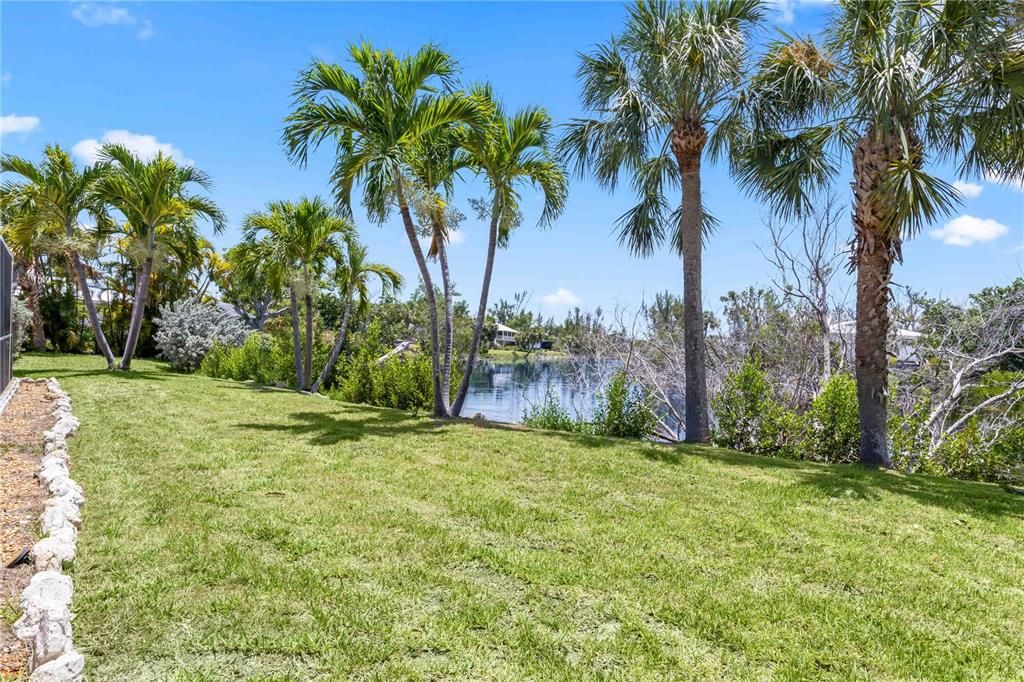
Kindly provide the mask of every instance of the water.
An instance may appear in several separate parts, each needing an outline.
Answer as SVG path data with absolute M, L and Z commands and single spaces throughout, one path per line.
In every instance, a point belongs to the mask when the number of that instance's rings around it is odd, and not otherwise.
M 521 422 L 525 411 L 531 406 L 542 403 L 549 389 L 559 398 L 561 405 L 574 415 L 589 416 L 594 393 L 601 388 L 605 379 L 618 364 L 614 361 L 596 361 L 581 372 L 577 372 L 568 360 L 542 357 L 528 360 L 494 362 L 484 359 L 479 360 L 473 372 L 462 415 L 470 418 L 479 412 L 492 421 L 511 423 Z

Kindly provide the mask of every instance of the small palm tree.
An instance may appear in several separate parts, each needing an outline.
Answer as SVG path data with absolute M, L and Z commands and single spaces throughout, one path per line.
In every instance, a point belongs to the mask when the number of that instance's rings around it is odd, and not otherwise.
M 121 369 L 129 370 L 141 329 L 155 262 L 163 248 L 169 248 L 198 239 L 194 223 L 196 217 L 205 217 L 211 221 L 216 234 L 223 230 L 224 214 L 209 198 L 190 193 L 191 184 L 208 190 L 212 184 L 206 174 L 191 166 L 180 166 L 170 157 L 160 152 L 151 160 L 143 161 L 124 145 L 110 144 L 101 148 L 100 159 L 109 165 L 110 171 L 100 176 L 95 188 L 98 199 L 115 208 L 125 217 L 124 230 L 131 237 L 141 263 L 133 300 L 129 329 L 120 365 Z
M 316 393 L 329 377 L 338 358 L 346 336 L 354 301 L 359 312 L 365 313 L 370 304 L 370 283 L 371 277 L 379 280 L 382 296 L 394 293 L 402 287 L 403 279 L 397 271 L 384 264 L 369 261 L 366 247 L 358 242 L 354 235 L 346 235 L 345 240 L 345 248 L 342 258 L 338 260 L 334 278 L 344 301 L 343 315 L 335 342 L 328 360 L 319 377 L 312 385 L 311 391 Z
M 853 156 L 853 267 L 858 275 L 855 350 L 861 432 L 860 463 L 873 466 L 892 466 L 887 447 L 887 352 L 889 286 L 894 263 L 901 260 L 901 242 L 952 210 L 960 199 L 954 187 L 926 169 L 926 154 L 958 163 L 960 176 L 995 174 L 1018 179 L 1024 175 L 1024 42 L 1013 3 L 991 0 L 932 2 L 843 0 L 828 28 L 823 48 L 808 37 L 785 37 L 769 46 L 751 83 L 746 109 L 748 120 L 747 143 L 734 146 L 734 166 L 743 184 L 784 215 L 808 211 L 814 195 L 833 179 L 848 154 Z
M 0 171 L 20 176 L 24 182 L 6 182 L 0 189 L 0 202 L 10 220 L 8 228 L 17 234 L 13 242 L 27 247 L 31 244 L 49 243 L 52 251 L 64 255 L 75 273 L 98 348 L 112 370 L 116 362 L 100 323 L 88 283 L 87 272 L 81 256 L 83 246 L 97 242 L 111 222 L 95 192 L 97 184 L 110 170 L 105 164 L 99 164 L 78 169 L 68 153 L 59 146 L 46 146 L 43 161 L 37 165 L 20 157 L 5 154 L 0 160 Z M 79 218 L 83 213 L 91 215 L 95 227 L 90 230 L 79 223 Z
M 456 65 L 452 58 L 432 44 L 424 46 L 414 54 L 399 56 L 389 50 L 381 51 L 366 43 L 349 47 L 349 55 L 356 68 L 350 72 L 338 65 L 317 61 L 299 75 L 295 88 L 296 108 L 287 118 L 283 138 L 293 159 L 304 164 L 310 149 L 329 139 L 337 143 L 337 161 L 331 178 L 338 203 L 351 215 L 351 198 L 354 185 L 362 184 L 363 200 L 372 219 L 382 224 L 396 205 L 424 285 L 429 308 L 435 416 L 449 416 L 448 399 L 442 389 L 437 303 L 431 278 L 410 209 L 412 183 L 409 164 L 420 140 L 434 130 L 462 123 L 476 125 L 483 121 L 482 109 L 476 99 L 452 90 Z
M 507 246 L 512 231 L 522 221 L 519 208 L 520 188 L 525 184 L 541 189 L 544 196 L 544 205 L 539 221 L 542 226 L 549 225 L 564 209 L 568 191 L 567 178 L 561 166 L 551 154 L 551 119 L 547 112 L 537 107 L 523 108 L 510 117 L 496 100 L 488 86 L 474 92 L 482 101 L 487 102 L 490 115 L 489 125 L 470 129 L 462 143 L 470 165 L 486 178 L 492 195 L 489 210 L 490 222 L 487 253 L 479 303 L 461 384 L 451 411 L 456 416 L 460 415 L 467 393 L 485 323 L 490 286 L 497 246 Z
M 702 234 L 710 224 L 701 195 L 701 165 L 706 150 L 713 159 L 727 147 L 747 50 L 747 33 L 762 16 L 758 0 L 709 0 L 691 4 L 641 0 L 631 7 L 624 32 L 581 58 L 578 76 L 582 85 L 582 103 L 596 114 L 595 118 L 572 121 L 560 145 L 564 155 L 575 162 L 577 173 L 589 169 L 600 184 L 614 190 L 621 175 L 629 175 L 640 202 L 618 220 L 620 238 L 634 254 L 647 256 L 667 239 L 683 261 L 685 384 L 685 438 L 691 442 L 707 442 L 710 438 L 705 361 L 704 319 L 702 307 Z M 669 193 L 682 189 L 681 201 L 669 199 Z
M 309 390 L 313 372 L 312 359 L 314 340 L 313 318 L 314 295 L 318 279 L 331 259 L 340 259 L 340 248 L 337 238 L 353 235 L 354 229 L 348 220 L 340 216 L 321 198 L 303 198 L 297 203 L 282 201 L 268 203 L 265 211 L 252 213 L 245 218 L 243 226 L 245 241 L 251 245 L 250 257 L 257 258 L 265 268 L 271 268 L 270 277 L 280 282 L 287 281 L 290 292 L 294 347 L 298 385 L 301 390 Z M 305 351 L 303 357 L 299 326 L 299 296 L 303 298 L 305 313 Z

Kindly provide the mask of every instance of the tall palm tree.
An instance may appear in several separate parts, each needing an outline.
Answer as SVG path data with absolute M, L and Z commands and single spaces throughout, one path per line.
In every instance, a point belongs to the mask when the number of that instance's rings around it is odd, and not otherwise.
M 208 175 L 191 166 L 180 166 L 170 157 L 160 152 L 151 160 L 143 161 L 124 145 L 108 144 L 101 148 L 100 159 L 110 165 L 110 171 L 102 175 L 95 185 L 98 198 L 116 209 L 125 217 L 124 229 L 140 250 L 141 267 L 136 284 L 128 333 L 120 365 L 122 370 L 129 370 L 141 329 L 154 265 L 159 254 L 158 245 L 166 246 L 194 239 L 194 218 L 204 217 L 211 221 L 216 234 L 223 230 L 224 215 L 214 202 L 206 197 L 190 193 L 191 184 L 208 190 L 211 185 Z
M 338 65 L 317 61 L 300 74 L 295 86 L 296 108 L 287 118 L 283 137 L 292 159 L 304 164 L 310 150 L 329 138 L 337 143 L 336 162 L 331 178 L 338 203 L 350 214 L 353 186 L 362 184 L 363 199 L 371 219 L 383 224 L 393 207 L 397 206 L 425 288 L 429 308 L 435 417 L 449 416 L 448 397 L 442 390 L 437 304 L 434 288 L 410 209 L 412 182 L 408 165 L 420 139 L 434 130 L 461 123 L 478 124 L 484 119 L 480 104 L 473 98 L 453 90 L 456 65 L 453 59 L 434 45 L 426 45 L 413 54 L 400 56 L 389 50 L 380 51 L 366 43 L 350 46 L 349 55 L 356 69 L 349 71 Z
M 286 278 L 289 284 L 294 346 L 298 383 L 300 390 L 310 390 L 313 372 L 312 359 L 314 340 L 314 295 L 318 280 L 330 259 L 337 259 L 341 257 L 337 238 L 354 235 L 354 228 L 346 218 L 339 216 L 321 197 L 305 198 L 296 203 L 284 201 L 268 203 L 265 211 L 252 213 L 245 218 L 243 225 L 245 241 L 252 245 L 252 255 L 262 261 L 265 266 L 272 263 L 278 264 L 278 272 L 270 275 L 274 278 Z M 299 296 L 303 299 L 305 315 L 305 339 L 304 356 L 299 331 Z
M 14 210 L 10 229 L 33 241 L 47 239 L 54 243 L 57 250 L 65 255 L 76 276 L 98 349 L 112 370 L 116 362 L 103 331 L 88 283 L 87 273 L 80 252 L 84 244 L 95 243 L 110 222 L 102 202 L 96 195 L 95 188 L 109 170 L 105 164 L 90 165 L 80 171 L 66 151 L 55 145 L 45 147 L 43 161 L 37 165 L 21 157 L 5 155 L 0 159 L 0 172 L 11 173 L 23 178 L 24 182 L 5 182 L 0 190 L 0 202 Z M 78 222 L 82 213 L 90 214 L 96 227 L 91 231 Z
M 419 194 L 415 212 L 423 224 L 421 232 L 428 234 L 431 240 L 426 257 L 437 260 L 442 280 L 442 291 L 444 302 L 444 315 L 441 370 L 441 392 L 447 399 L 450 395 L 450 386 L 454 347 L 454 294 L 447 254 L 447 248 L 457 213 L 450 208 L 449 203 L 454 192 L 454 184 L 460 173 L 470 166 L 470 158 L 460 147 L 469 131 L 468 126 L 450 126 L 436 129 L 421 137 L 409 158 L 410 172 L 418 187 Z
M 561 143 L 562 152 L 576 163 L 577 173 L 589 169 L 600 184 L 614 190 L 621 175 L 628 175 L 639 198 L 638 204 L 618 219 L 620 240 L 635 254 L 647 256 L 668 238 L 683 263 L 685 386 L 685 439 L 690 442 L 707 442 L 710 438 L 705 359 L 704 320 L 702 306 L 702 234 L 711 223 L 701 198 L 701 166 L 706 151 L 713 159 L 727 147 L 747 52 L 747 33 L 762 17 L 759 0 L 706 0 L 691 4 L 641 0 L 631 7 L 624 32 L 581 58 L 578 75 L 582 88 L 582 102 L 596 117 L 572 121 Z M 669 193 L 681 189 L 682 195 L 679 202 L 669 199 Z
M 397 271 L 384 264 L 369 261 L 366 247 L 350 234 L 345 237 L 345 245 L 343 256 L 338 260 L 334 278 L 344 301 L 343 315 L 335 342 L 328 360 L 319 377 L 312 385 L 311 391 L 316 393 L 329 377 L 338 358 L 345 339 L 354 302 L 359 312 L 366 312 L 370 304 L 370 283 L 371 277 L 379 281 L 382 295 L 393 293 L 402 287 L 403 279 Z
M 855 359 L 861 430 L 861 464 L 891 467 L 886 438 L 888 299 L 894 261 L 901 261 L 901 243 L 955 208 L 960 198 L 955 188 L 926 167 L 927 152 L 937 160 L 957 163 L 959 176 L 994 174 L 1019 179 L 1024 177 L 1024 37 L 1015 21 L 1013 4 L 996 0 L 930 2 L 901 0 L 841 1 L 821 47 L 809 37 L 785 37 L 769 46 L 751 83 L 747 107 L 749 140 L 733 147 L 735 167 L 743 184 L 785 215 L 808 210 L 813 193 L 832 181 L 848 154 L 852 155 L 854 240 L 851 264 L 857 274 Z
M 531 185 L 541 190 L 544 196 L 544 205 L 539 221 L 542 226 L 549 225 L 564 209 L 568 191 L 566 174 L 551 153 L 551 119 L 547 112 L 537 107 L 523 108 L 510 117 L 496 100 L 488 86 L 475 92 L 484 101 L 489 102 L 490 125 L 470 130 L 462 143 L 471 163 L 487 180 L 491 193 L 488 248 L 479 302 L 471 341 L 461 383 L 452 411 L 456 417 L 460 414 L 467 394 L 485 321 L 496 248 L 507 245 L 512 232 L 521 221 L 519 189 L 523 185 Z

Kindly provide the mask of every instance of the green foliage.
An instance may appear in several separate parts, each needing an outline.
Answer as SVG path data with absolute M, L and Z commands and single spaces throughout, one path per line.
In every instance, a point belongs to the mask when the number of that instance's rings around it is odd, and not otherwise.
M 237 380 L 250 380 L 260 384 L 284 387 L 297 387 L 297 379 L 291 335 L 254 332 L 248 335 L 241 347 L 215 343 L 203 359 L 199 372 L 207 376 Z M 314 348 L 314 366 L 323 366 L 330 351 L 328 344 L 319 338 Z
M 388 351 L 381 339 L 381 324 L 375 320 L 364 333 L 355 351 L 344 365 L 336 389 L 330 392 L 331 397 L 350 402 L 408 410 L 429 409 L 432 404 L 432 370 L 431 357 L 425 353 L 407 353 L 391 357 L 379 363 L 378 359 Z M 458 377 L 453 376 L 452 385 L 458 385 Z
M 802 430 L 799 417 L 775 400 L 771 393 L 766 375 L 758 359 L 750 358 L 737 371 L 728 376 L 722 389 L 711 404 L 718 423 L 712 438 L 715 444 L 754 454 L 797 459 L 800 455 L 799 443 Z
M 523 414 L 523 424 L 528 427 L 559 431 L 578 432 L 583 430 L 584 423 L 572 416 L 567 409 L 562 406 L 556 392 L 549 386 L 541 403 L 530 406 Z
M 832 376 L 825 384 L 813 403 L 806 417 L 807 430 L 802 451 L 803 456 L 813 460 L 831 463 L 848 462 L 856 462 L 858 458 L 860 438 L 859 416 L 855 380 L 850 374 L 840 373 Z
M 39 305 L 44 322 L 45 336 L 58 352 L 89 353 L 93 350 L 94 337 L 91 329 L 85 321 L 84 307 L 80 305 L 72 288 L 68 287 L 48 287 L 40 297 Z
M 12 326 L 16 333 L 12 341 L 12 354 L 14 359 L 18 358 L 24 345 L 27 343 L 31 336 L 32 314 L 25 302 L 21 299 L 16 297 L 13 299 L 12 316 Z
M 613 375 L 608 384 L 596 397 L 591 423 L 593 433 L 599 435 L 638 439 L 644 439 L 652 435 L 657 425 L 657 418 L 654 412 L 652 398 L 646 390 L 631 383 L 625 370 L 620 370 Z

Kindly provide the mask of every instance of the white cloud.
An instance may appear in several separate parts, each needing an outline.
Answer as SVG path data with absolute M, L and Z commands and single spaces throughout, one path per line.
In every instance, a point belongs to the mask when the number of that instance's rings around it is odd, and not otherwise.
M 153 26 L 151 20 L 146 19 L 142 21 L 142 26 L 136 34 L 136 38 L 141 41 L 145 41 L 154 35 Z
M 113 26 L 140 26 L 135 37 L 142 42 L 153 36 L 154 32 L 151 20 L 138 17 L 125 8 L 110 2 L 85 2 L 74 5 L 71 13 L 74 18 L 84 25 L 90 27 Z
M 5 85 L 11 82 L 12 78 L 13 78 L 12 74 L 8 71 L 4 71 L 0 80 Z
M 1012 177 L 994 173 L 986 173 L 985 178 L 988 182 L 1007 186 L 1017 191 L 1024 191 L 1024 176 Z
M 0 117 L 0 134 L 4 135 L 14 133 L 26 133 L 31 132 L 38 128 L 40 123 L 40 118 L 33 116 L 19 116 L 15 114 L 11 114 Z
M 81 140 L 72 147 L 72 152 L 77 156 L 88 163 L 95 163 L 98 159 L 100 148 L 103 144 L 116 143 L 124 145 L 145 161 L 151 159 L 160 151 L 184 165 L 192 165 L 193 161 L 185 157 L 180 149 L 169 143 L 159 141 L 155 136 L 135 133 L 125 130 L 112 130 L 104 133 L 99 140 L 93 138 Z
M 976 198 L 982 194 L 984 187 L 980 185 L 964 181 L 958 180 L 953 183 L 953 187 L 965 198 Z
M 451 230 L 448 235 L 448 240 L 449 244 L 454 245 L 459 245 L 463 244 L 465 240 L 465 236 L 463 232 L 459 230 Z
M 776 22 L 783 24 L 790 24 L 794 22 L 796 13 L 801 6 L 816 5 L 824 5 L 831 4 L 836 0 L 768 0 L 768 6 L 774 9 L 776 14 Z
M 82 24 L 91 27 L 95 27 L 107 25 L 116 25 L 135 24 L 137 20 L 128 10 L 110 3 L 99 3 L 87 2 L 76 5 L 72 10 L 72 16 Z
M 978 218 L 968 215 L 963 215 L 954 219 L 941 228 L 930 231 L 929 235 L 949 245 L 968 247 L 976 243 L 993 241 L 1008 232 L 1008 227 L 994 220 Z
M 572 291 L 563 287 L 559 287 L 556 292 L 542 296 L 542 303 L 546 306 L 554 307 L 557 306 L 570 306 L 580 303 L 579 297 Z

